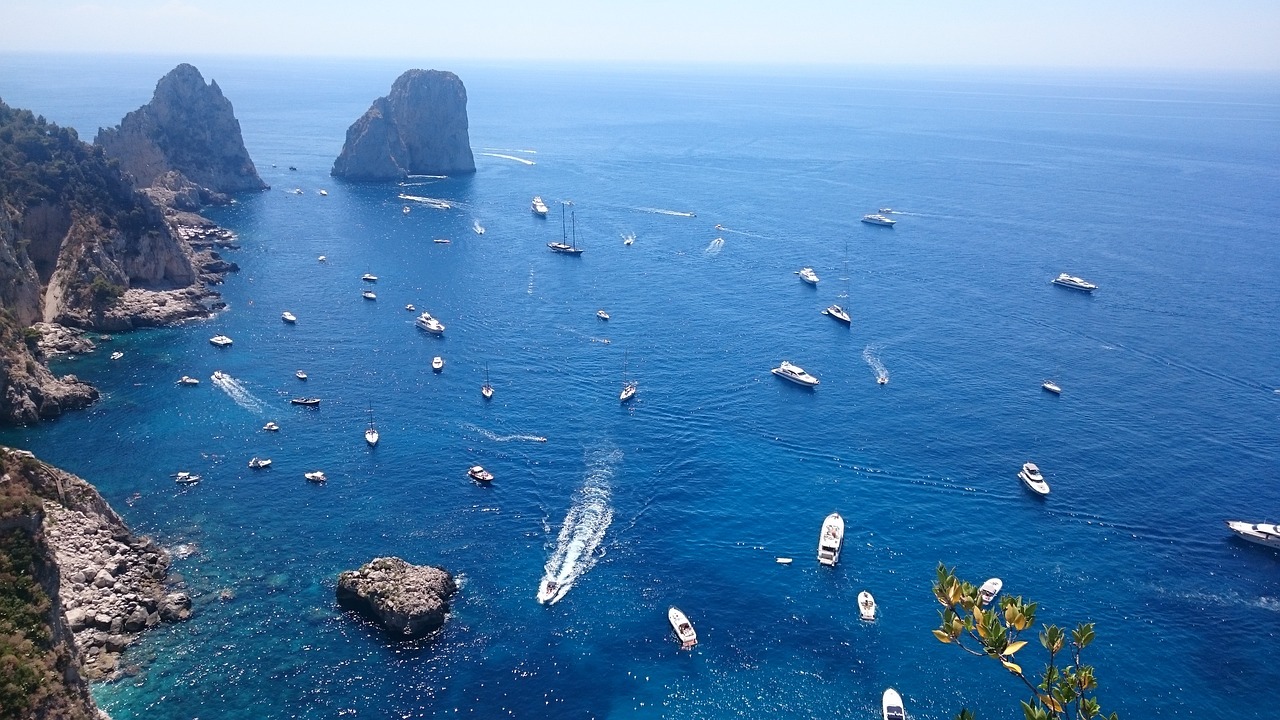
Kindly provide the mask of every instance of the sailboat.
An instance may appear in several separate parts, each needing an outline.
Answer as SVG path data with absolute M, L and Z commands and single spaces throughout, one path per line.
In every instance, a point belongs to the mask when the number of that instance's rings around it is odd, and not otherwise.
M 637 383 L 627 380 L 626 368 L 627 364 L 627 354 L 624 352 L 624 363 L 622 376 L 623 380 L 623 385 L 619 397 L 620 402 L 624 403 L 633 398 L 638 388 Z
M 487 400 L 491 399 L 494 393 L 494 389 L 490 383 L 488 371 L 486 364 L 485 371 L 485 381 L 481 389 L 483 397 Z
M 562 202 L 562 240 L 559 242 L 554 242 L 548 243 L 548 247 L 554 252 L 576 256 L 580 256 L 584 250 L 576 248 L 576 213 L 571 212 L 572 232 L 572 244 L 568 244 L 563 241 L 569 239 L 566 235 L 564 208 L 567 205 L 573 205 L 569 200 Z
M 371 410 L 369 412 L 369 424 L 364 434 L 367 444 L 371 447 L 376 446 L 378 443 L 380 438 L 378 430 L 376 429 Z
M 847 310 L 837 303 L 830 306 L 823 310 L 822 313 L 844 324 L 851 326 L 851 318 Z M 847 267 L 847 240 L 845 246 L 845 256 L 842 269 L 846 286 L 842 297 L 847 298 L 849 279 Z

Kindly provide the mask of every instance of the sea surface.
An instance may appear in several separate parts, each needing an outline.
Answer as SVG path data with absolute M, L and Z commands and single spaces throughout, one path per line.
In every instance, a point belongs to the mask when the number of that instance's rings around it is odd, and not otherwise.
M 1232 539 L 1222 520 L 1280 521 L 1280 78 L 865 69 L 861 71 L 450 65 L 467 84 L 475 176 L 354 186 L 328 176 L 348 126 L 407 68 L 435 63 L 0 55 L 0 98 L 91 136 L 148 100 L 158 77 L 189 59 L 232 100 L 250 153 L 271 189 L 207 214 L 238 234 L 242 248 L 224 254 L 242 267 L 221 289 L 229 309 L 210 320 L 117 336 L 94 355 L 55 363 L 103 390 L 99 404 L 49 423 L 0 436 L 92 481 L 131 525 L 175 552 L 174 571 L 195 599 L 194 619 L 154 631 L 125 655 L 133 676 L 94 689 L 115 720 L 201 718 L 632 718 L 877 717 L 882 690 L 896 687 L 913 718 L 949 718 L 966 705 L 984 718 L 1019 716 L 1020 685 L 996 665 L 936 643 L 931 580 L 940 561 L 975 583 L 999 575 L 1007 592 L 1038 601 L 1041 622 L 1096 622 L 1098 638 L 1084 659 L 1097 665 L 1104 708 L 1127 718 L 1271 716 L 1280 677 L 1280 553 Z M 463 585 L 444 630 L 432 638 L 396 646 L 334 605 L 336 574 L 382 554 L 448 567 Z M 849 526 L 841 564 L 819 568 L 813 554 L 822 518 L 836 510 Z M 701 642 L 682 652 L 665 619 L 671 604 L 688 613 Z M 785 358 L 822 379 L 811 392 L 769 374 Z M 553 255 L 567 199 L 582 257 Z M 1035 498 L 1015 477 L 1027 460 L 1043 468 L 1053 494 Z M 534 600 L 548 569 L 570 587 L 550 608 Z M 448 325 L 441 339 L 415 329 L 410 303 Z M 854 597 L 866 588 L 879 600 L 879 622 L 859 622 Z M 1099 284 L 1093 296 L 1049 284 L 1062 271 Z M 858 218 L 891 206 L 896 228 L 872 227 Z M 630 405 L 617 402 L 625 366 L 640 392 Z M 819 314 L 834 301 L 850 308 L 852 328 Z M 1019 659 L 1033 669 L 1045 658 L 1033 637 Z M 490 487 L 466 479 L 474 463 L 497 475 Z M 382 435 L 374 450 L 361 437 L 371 413 Z M 375 273 L 377 301 L 362 300 L 362 273 Z M 323 398 L 318 411 L 288 405 L 299 394 Z M 188 489 L 170 479 L 180 469 L 205 476 Z M 545 220 L 528 210 L 535 193 L 553 209 Z M 808 265 L 822 280 L 809 288 L 794 273 Z M 269 471 L 247 469 L 251 456 L 273 458 Z M 302 480 L 316 468 L 329 475 L 323 487 Z M 224 350 L 207 341 L 222 332 L 236 341 Z M 1047 377 L 1063 386 L 1061 397 L 1040 390 Z M 481 399 L 486 370 L 497 395 Z

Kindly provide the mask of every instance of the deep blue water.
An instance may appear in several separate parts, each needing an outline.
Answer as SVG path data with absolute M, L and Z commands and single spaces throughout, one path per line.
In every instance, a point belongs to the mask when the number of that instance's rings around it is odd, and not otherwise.
M 233 101 L 249 150 L 271 190 L 209 214 L 240 234 L 243 249 L 226 253 L 243 267 L 222 289 L 230 309 L 210 321 L 120 336 L 96 355 L 58 364 L 104 390 L 100 404 L 49 424 L 0 435 L 92 481 L 136 529 L 194 553 L 174 565 L 196 599 L 196 618 L 151 634 L 128 657 L 142 673 L 94 692 L 116 720 L 185 718 L 476 717 L 875 717 L 882 689 L 896 686 L 913 718 L 947 718 L 966 705 L 985 717 L 1013 717 L 1020 692 L 1003 670 L 936 643 L 930 581 L 940 560 L 975 582 L 999 574 L 1007 591 L 1039 600 L 1042 622 L 1096 621 L 1103 706 L 1127 717 L 1262 717 L 1280 683 L 1272 655 L 1280 632 L 1280 554 L 1232 540 L 1221 520 L 1280 518 L 1280 285 L 1280 81 L 1275 78 L 1010 75 L 878 70 L 812 73 L 454 66 L 468 86 L 475 177 L 355 186 L 327 176 L 348 127 L 409 63 L 206 59 L 195 64 Z M 148 100 L 155 81 L 179 59 L 0 57 L 0 97 L 91 135 Z M 453 615 L 439 637 L 394 648 L 333 604 L 335 574 L 382 553 L 446 566 L 464 579 Z M 533 596 L 569 514 L 582 542 L 600 541 L 565 598 L 546 609 Z M 812 560 L 821 519 L 834 509 L 849 523 L 844 560 L 833 572 Z M 575 201 L 581 259 L 551 255 L 561 199 Z M 664 619 L 671 603 L 690 614 L 702 644 L 681 653 Z M 787 358 L 822 378 L 815 393 L 783 383 L 767 371 Z M 1015 478 L 1026 460 L 1039 462 L 1054 493 L 1034 499 Z M 441 340 L 415 330 L 406 302 L 434 312 L 449 328 Z M 847 329 L 818 313 L 846 289 L 855 323 Z M 883 617 L 874 626 L 858 622 L 854 595 L 874 591 Z M 1064 270 L 1100 284 L 1093 297 L 1049 285 Z M 857 217 L 886 205 L 902 211 L 893 230 L 860 224 Z M 631 406 L 617 403 L 624 355 L 641 391 Z M 367 407 L 375 411 L 383 441 L 371 452 L 361 438 Z M 492 488 L 469 483 L 463 471 L 478 462 L 496 472 Z M 168 475 L 183 468 L 206 476 L 198 487 L 177 490 Z M 539 221 L 527 209 L 534 193 L 553 203 L 553 218 Z M 324 398 L 318 412 L 288 406 L 287 398 L 304 393 Z M 363 272 L 379 274 L 376 303 L 360 299 Z M 208 381 L 217 368 L 237 378 L 236 394 Z M 331 479 L 323 488 L 304 483 L 302 472 L 322 467 Z M 486 404 L 478 393 L 486 365 L 498 395 Z M 402 193 L 448 201 L 448 211 L 396 197 Z M 815 290 L 795 278 L 802 265 L 823 277 Z M 268 472 L 244 467 L 253 454 L 275 459 Z M 225 331 L 236 345 L 220 351 L 206 340 Z M 1040 391 L 1046 376 L 1063 385 L 1061 398 Z M 183 373 L 204 379 L 197 389 L 173 385 Z M 1039 646 L 1022 651 L 1023 665 L 1037 666 Z M 875 361 L 891 379 L 876 385 Z

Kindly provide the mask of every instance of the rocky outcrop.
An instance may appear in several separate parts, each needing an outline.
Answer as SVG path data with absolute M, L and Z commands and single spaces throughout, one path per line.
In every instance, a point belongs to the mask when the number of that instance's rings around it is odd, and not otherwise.
M 174 179 L 163 177 L 175 170 L 208 193 L 233 193 L 266 189 L 244 145 L 239 123 L 232 108 L 215 81 L 206 84 L 200 72 L 192 65 L 183 63 L 160 79 L 150 102 L 125 116 L 118 127 L 100 129 L 94 142 L 131 174 L 139 187 L 174 183 Z
M 72 375 L 57 377 L 46 366 L 37 345 L 38 331 L 22 328 L 9 317 L 0 311 L 0 424 L 29 424 L 58 416 L 67 411 L 85 407 L 98 399 L 99 393 L 95 388 Z
M 457 590 L 456 582 L 444 568 L 413 565 L 397 557 L 375 558 L 355 571 L 344 571 L 339 575 L 336 594 L 339 604 L 354 610 L 375 621 L 394 639 L 414 639 L 433 632 L 444 624 L 449 608 L 449 601 Z
M 344 146 L 331 171 L 332 176 L 358 181 L 376 181 L 401 179 L 412 174 L 458 175 L 475 172 L 474 158 L 469 143 L 466 90 L 461 80 L 453 72 L 413 69 L 402 74 L 394 83 L 388 96 L 375 100 L 371 108 L 348 129 Z

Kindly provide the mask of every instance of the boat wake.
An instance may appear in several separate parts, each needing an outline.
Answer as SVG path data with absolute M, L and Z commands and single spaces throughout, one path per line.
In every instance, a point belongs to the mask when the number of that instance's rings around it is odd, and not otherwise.
M 889 374 L 886 368 L 878 356 L 873 346 L 869 345 L 863 349 L 862 357 L 874 372 L 879 383 L 887 383 L 889 378 Z
M 534 271 L 531 267 L 528 279 L 527 288 L 527 295 L 532 296 L 534 291 L 534 278 L 535 276 Z
M 521 149 L 499 148 L 486 147 L 481 149 L 487 152 L 517 153 L 528 154 L 537 154 L 539 151 L 532 149 Z
M 554 604 L 564 597 L 576 581 L 593 567 L 598 559 L 597 551 L 613 518 L 610 484 L 616 466 L 622 458 L 622 453 L 616 450 L 589 455 L 583 485 L 576 493 L 557 538 L 555 549 L 544 567 L 544 577 L 540 584 L 538 600 L 548 605 Z
M 523 434 L 499 435 L 491 431 L 469 423 L 460 424 L 463 428 L 477 433 L 495 442 L 530 442 L 545 443 L 547 438 L 542 436 Z
M 524 164 L 528 166 L 532 166 L 536 164 L 534 161 L 511 155 L 489 152 L 482 152 L 481 155 L 511 160 Z
M 417 196 L 402 193 L 398 195 L 399 199 L 417 202 L 436 209 L 449 209 L 453 206 L 449 202 L 439 199 L 422 196 Z
M 712 240 L 704 251 L 704 255 L 713 256 L 717 255 L 722 251 L 725 242 L 723 238 L 716 238 Z
M 636 209 L 644 212 L 681 217 L 696 217 L 696 213 L 682 211 L 654 208 L 641 207 Z
M 266 405 L 256 397 L 241 383 L 225 373 L 221 373 L 212 377 L 212 381 L 214 385 L 225 392 L 239 406 L 255 414 L 264 414 L 266 410 Z

